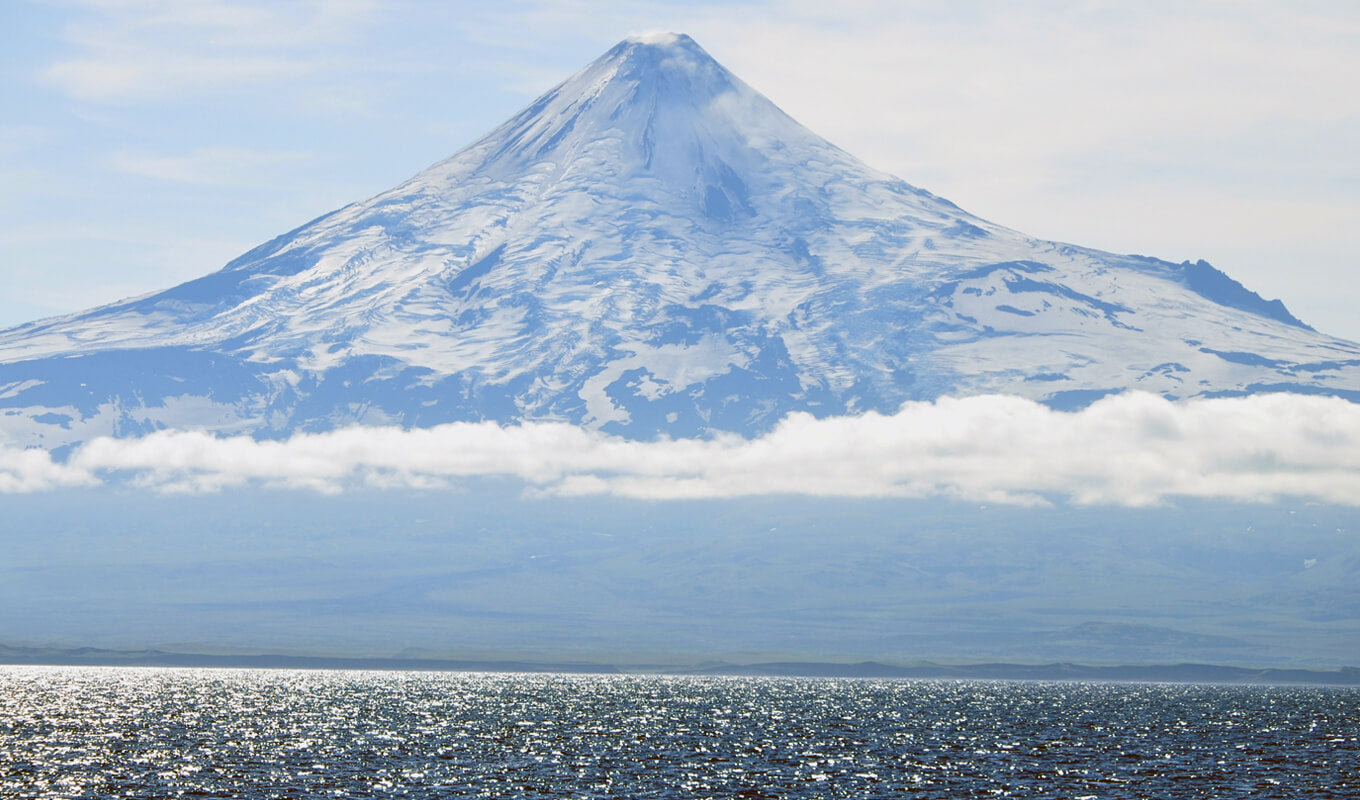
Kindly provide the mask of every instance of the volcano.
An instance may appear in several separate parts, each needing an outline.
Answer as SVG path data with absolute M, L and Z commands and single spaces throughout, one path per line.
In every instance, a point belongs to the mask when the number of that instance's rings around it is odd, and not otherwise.
M 757 435 L 794 410 L 825 416 L 896 410 L 904 401 L 983 393 L 1016 394 L 1068 409 L 1123 390 L 1140 389 L 1175 398 L 1290 391 L 1360 398 L 1360 345 L 1319 333 L 1203 261 L 1178 263 L 1039 240 L 970 215 L 948 201 L 873 169 L 807 130 L 726 70 L 686 35 L 659 35 L 626 39 L 478 141 L 389 191 L 339 209 L 250 251 L 216 272 L 162 292 L 0 331 L 0 433 L 12 444 L 58 448 L 101 435 L 131 436 L 169 427 L 273 438 L 358 424 L 424 427 L 457 420 L 564 421 L 633 438 L 705 436 L 720 431 Z

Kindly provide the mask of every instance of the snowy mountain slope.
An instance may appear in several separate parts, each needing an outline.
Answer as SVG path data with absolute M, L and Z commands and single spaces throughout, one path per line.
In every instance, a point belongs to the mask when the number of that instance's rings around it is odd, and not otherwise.
M 803 128 L 715 62 L 687 36 L 627 39 L 479 141 L 388 192 L 333 212 L 244 254 L 218 272 L 159 293 L 0 332 L 0 430 L 14 443 L 60 446 L 101 434 L 129 435 L 169 426 L 276 436 L 361 422 L 421 426 L 459 419 L 559 419 L 637 437 L 701 435 L 711 430 L 761 431 L 794 409 L 823 415 L 894 409 L 906 400 L 961 393 L 1010 392 L 1069 407 L 1129 387 L 1180 397 L 1283 389 L 1360 397 L 1360 345 L 1319 334 L 1209 266 L 1106 253 L 1034 239 L 971 216 L 950 203 L 866 166 Z

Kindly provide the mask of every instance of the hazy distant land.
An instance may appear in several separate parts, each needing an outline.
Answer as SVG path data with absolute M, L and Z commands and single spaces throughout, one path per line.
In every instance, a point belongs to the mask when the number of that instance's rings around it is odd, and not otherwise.
M 0 663 L 11 665 L 243 668 L 568 673 L 618 674 L 623 673 L 849 678 L 906 678 L 939 679 L 1130 681 L 1144 682 L 1360 685 L 1360 667 L 1343 667 L 1337 670 L 1258 668 L 1210 664 L 1111 665 L 1099 666 L 1064 663 L 1032 664 L 1007 663 L 894 665 L 870 661 L 855 663 L 817 662 L 765 662 L 744 664 L 726 663 L 695 665 L 622 664 L 408 658 L 353 658 L 273 654 L 216 654 L 171 652 L 160 650 L 117 650 L 94 648 L 49 648 L 0 645 Z

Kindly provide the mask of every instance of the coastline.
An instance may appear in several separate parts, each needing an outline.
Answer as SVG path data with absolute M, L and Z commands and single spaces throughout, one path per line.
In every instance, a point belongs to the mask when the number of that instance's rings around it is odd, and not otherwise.
M 344 657 L 277 654 L 222 654 L 152 650 L 120 650 L 88 647 L 67 648 L 0 645 L 0 666 L 91 666 L 408 671 L 550 673 L 581 674 L 638 674 L 764 677 L 1071 681 L 1360 686 L 1360 668 L 1347 666 L 1336 669 L 1262 668 L 1206 663 L 1095 665 L 1060 662 L 1037 664 L 997 662 L 948 664 L 932 663 L 897 665 L 878 662 L 775 661 L 744 663 L 712 662 L 699 665 L 627 664 L 490 659 L 410 658 L 398 657 Z

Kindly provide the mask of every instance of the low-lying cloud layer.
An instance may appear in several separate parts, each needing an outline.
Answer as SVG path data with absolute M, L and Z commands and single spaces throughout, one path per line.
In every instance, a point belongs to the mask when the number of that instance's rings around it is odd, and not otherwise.
M 1017 396 L 983 396 L 907 404 L 896 414 L 817 419 L 805 414 L 791 415 L 764 437 L 637 442 L 554 422 L 504 426 L 491 423 L 453 423 L 429 429 L 354 428 L 275 441 L 215 437 L 199 432 L 162 432 L 135 439 L 97 438 L 59 462 L 43 451 L 0 448 L 0 492 L 26 492 L 120 481 L 164 491 L 208 491 L 247 484 L 334 491 L 360 487 L 441 488 L 470 477 L 501 476 L 523 480 L 532 491 L 555 495 L 610 495 L 654 499 L 717 498 L 778 494 L 848 497 L 954 497 L 985 502 L 1149 505 L 1180 497 L 1266 502 L 1287 496 L 1360 506 L 1360 405 L 1335 398 L 1283 394 L 1178 402 L 1143 393 L 1128 393 L 1101 400 L 1078 412 L 1059 412 Z

